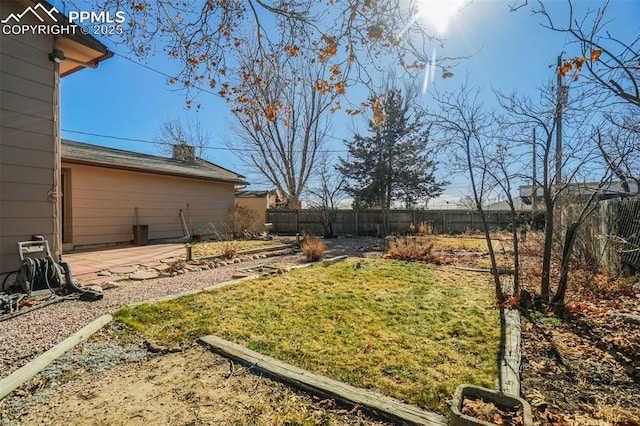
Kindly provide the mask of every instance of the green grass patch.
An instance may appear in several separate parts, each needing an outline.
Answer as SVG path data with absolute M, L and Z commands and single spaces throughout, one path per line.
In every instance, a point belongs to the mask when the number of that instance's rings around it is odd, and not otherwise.
M 542 312 L 536 311 L 534 315 L 536 319 L 544 323 L 554 326 L 560 326 L 563 324 L 562 320 L 556 317 L 549 316 L 545 316 Z
M 122 309 L 114 316 L 148 338 L 170 345 L 211 333 L 290 363 L 356 386 L 369 388 L 426 408 L 444 412 L 446 400 L 460 383 L 470 383 L 494 388 L 496 382 L 499 345 L 499 313 L 494 307 L 491 285 L 486 278 L 458 270 L 444 269 L 425 264 L 379 259 L 350 259 L 330 265 L 316 265 L 282 275 L 242 282 L 236 285 L 160 303 Z
M 274 240 L 269 241 L 257 240 L 235 240 L 233 241 L 213 241 L 197 243 L 193 244 L 192 249 L 193 256 L 198 258 L 223 255 L 230 249 L 234 250 L 236 253 L 243 251 L 261 248 L 265 248 L 283 245 L 282 242 Z

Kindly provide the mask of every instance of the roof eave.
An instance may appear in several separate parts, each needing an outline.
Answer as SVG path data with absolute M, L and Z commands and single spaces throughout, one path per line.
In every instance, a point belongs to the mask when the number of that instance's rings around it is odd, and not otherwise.
M 201 180 L 239 185 L 248 185 L 248 182 L 242 179 L 224 179 L 211 177 L 191 175 L 180 173 L 172 173 L 164 171 L 155 170 L 110 164 L 81 159 L 76 159 L 62 156 L 61 160 L 65 163 L 100 167 L 118 170 L 122 170 L 169 176 L 173 176 Z
M 103 55 L 97 58 L 92 62 L 97 66 L 102 62 L 114 56 L 114 52 L 107 50 L 107 52 Z M 67 76 L 85 68 L 87 68 L 79 64 L 78 66 L 71 69 L 61 74 L 60 76 L 63 77 Z
M 91 54 L 86 66 L 81 63 L 70 67 L 59 75 L 64 77 L 82 69 L 88 67 L 96 67 L 102 62 L 114 56 L 113 52 L 109 51 L 106 45 L 92 35 L 76 31 L 75 33 L 61 35 L 56 37 L 56 39 L 64 39 L 82 46 L 90 51 L 96 52 Z M 38 3 L 45 7 L 52 8 L 55 7 L 46 0 L 18 0 L 20 4 L 34 6 Z M 59 12 L 55 14 L 57 21 L 66 25 L 70 25 L 69 18 L 63 13 Z

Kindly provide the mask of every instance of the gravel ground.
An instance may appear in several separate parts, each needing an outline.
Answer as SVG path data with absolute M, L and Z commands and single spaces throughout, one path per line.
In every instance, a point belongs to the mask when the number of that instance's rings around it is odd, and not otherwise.
M 72 349 L 66 352 L 26 384 L 26 389 L 20 389 L 5 399 L 0 410 L 0 420 L 2 420 L 2 409 L 12 412 L 18 412 L 27 408 L 43 403 L 51 398 L 55 398 L 60 390 L 59 383 L 67 380 L 69 376 L 76 375 L 83 371 L 89 371 L 97 373 L 102 373 L 122 363 L 135 363 L 148 358 L 149 353 L 141 342 L 122 344 L 116 341 L 108 340 L 102 340 L 94 342 L 82 341 Z M 112 323 L 104 327 L 115 332 L 122 329 L 122 325 L 118 323 Z M 29 398 L 22 397 L 31 393 Z M 10 420 L 7 424 L 14 424 Z
M 107 290 L 103 299 L 95 302 L 87 302 L 72 300 L 50 305 L 0 323 L 0 377 L 5 377 L 37 357 L 105 313 L 111 313 L 124 306 L 135 303 L 204 288 L 217 283 L 230 280 L 234 272 L 240 269 L 275 263 L 284 264 L 296 264 L 304 262 L 302 254 L 295 254 L 261 259 L 256 259 L 215 269 L 187 273 L 176 277 L 147 280 L 143 282 L 124 282 L 118 288 Z M 371 250 L 379 247 L 379 240 L 372 238 L 340 238 L 327 241 L 327 256 L 348 255 L 368 255 Z
M 214 353 L 209 349 L 195 343 L 181 348 L 178 352 L 152 353 L 147 350 L 143 341 L 135 339 L 126 343 L 118 338 L 123 326 L 116 322 L 112 322 L 99 331 L 89 340 L 81 343 L 65 353 L 30 381 L 0 402 L 0 424 L 8 426 L 86 424 L 116 425 L 129 426 L 156 424 L 179 425 L 231 425 L 320 424 L 328 426 L 391 426 L 366 416 L 358 407 L 344 407 L 336 405 L 334 401 L 315 397 L 263 376 Z
M 248 261 L 210 270 L 191 272 L 174 277 L 153 279 L 140 282 L 128 282 L 120 283 L 120 287 L 105 291 L 103 300 L 91 302 L 72 300 L 50 305 L 0 323 L 0 356 L 2 363 L 0 367 L 0 376 L 7 376 L 105 313 L 111 313 L 124 306 L 135 303 L 204 288 L 214 284 L 232 279 L 232 274 L 240 269 L 271 263 L 298 263 L 303 260 L 301 255 L 288 255 Z

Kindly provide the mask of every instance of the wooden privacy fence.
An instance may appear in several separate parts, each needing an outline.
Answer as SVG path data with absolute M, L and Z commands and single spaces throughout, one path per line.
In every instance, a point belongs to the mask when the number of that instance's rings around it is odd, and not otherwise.
M 481 215 L 477 212 L 468 210 L 393 210 L 389 211 L 389 225 L 391 233 L 406 234 L 412 223 L 417 227 L 421 221 L 431 225 L 434 233 L 461 233 L 467 231 L 474 231 L 482 229 Z M 272 233 L 283 235 L 293 235 L 304 232 L 316 235 L 324 235 L 324 230 L 320 213 L 313 209 L 268 209 L 267 214 L 267 221 L 273 224 Z M 336 235 L 342 236 L 349 235 L 357 236 L 374 235 L 379 235 L 382 228 L 383 218 L 382 210 L 377 209 L 346 209 L 337 211 L 333 229 Z M 491 228 L 502 229 L 511 223 L 511 212 L 501 210 L 485 212 Z
M 625 199 L 618 199 L 601 201 L 594 212 L 585 222 L 581 228 L 577 244 L 581 245 L 589 257 L 595 262 L 599 264 L 603 272 L 613 275 L 625 274 L 629 275 L 640 271 L 640 197 Z M 570 222 L 571 216 L 577 214 L 582 206 L 563 206 L 563 226 Z

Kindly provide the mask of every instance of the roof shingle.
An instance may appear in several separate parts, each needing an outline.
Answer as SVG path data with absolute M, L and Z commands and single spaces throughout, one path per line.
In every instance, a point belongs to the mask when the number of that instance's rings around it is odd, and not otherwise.
M 67 140 L 62 140 L 62 161 L 74 163 L 97 165 L 105 167 L 123 169 L 162 174 L 233 183 L 240 185 L 247 185 L 248 183 L 243 176 L 200 158 L 197 158 L 195 163 L 162 157 L 105 147 Z

